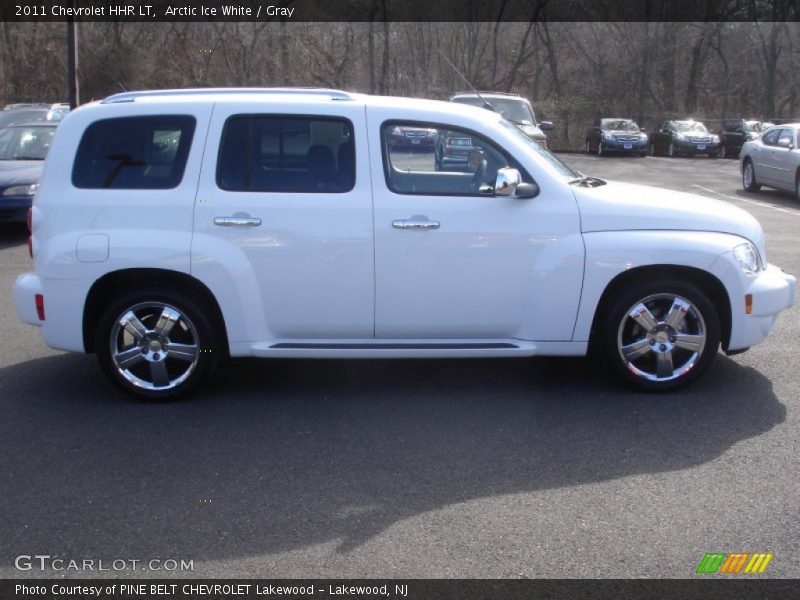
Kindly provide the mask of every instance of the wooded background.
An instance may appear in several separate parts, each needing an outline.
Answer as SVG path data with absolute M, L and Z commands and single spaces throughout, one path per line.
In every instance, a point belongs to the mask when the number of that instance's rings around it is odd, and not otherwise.
M 539 119 L 554 120 L 553 145 L 562 148 L 580 148 L 592 119 L 601 116 L 629 116 L 651 129 L 665 116 L 702 118 L 711 129 L 719 129 L 721 119 L 744 117 L 777 121 L 798 120 L 798 75 L 800 23 L 685 22 L 640 23 L 608 22 L 575 23 L 553 22 L 510 23 L 500 22 L 437 23 L 367 22 L 341 23 L 231 22 L 212 23 L 95 23 L 79 25 L 80 89 L 82 103 L 124 90 L 208 86 L 322 86 L 362 92 L 443 99 L 468 87 L 442 55 L 452 62 L 477 89 L 517 92 L 533 101 Z M 64 23 L 4 23 L 0 23 L 0 103 L 65 101 L 67 93 L 66 27 Z

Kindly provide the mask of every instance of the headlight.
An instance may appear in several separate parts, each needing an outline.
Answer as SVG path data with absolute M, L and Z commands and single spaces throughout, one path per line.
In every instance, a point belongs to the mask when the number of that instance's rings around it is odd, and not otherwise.
M 609 133 L 605 133 L 604 131 L 603 135 L 603 139 L 607 141 L 614 141 L 615 139 L 613 135 Z
M 752 243 L 747 242 L 737 245 L 733 250 L 733 255 L 739 265 L 746 274 L 751 275 L 758 273 L 761 269 L 760 257 L 756 248 Z
M 34 196 L 38 188 L 38 184 L 28 184 L 26 185 L 19 185 L 10 187 L 5 190 L 2 195 L 5 196 Z
M 682 141 L 687 141 L 687 139 L 685 135 L 680 133 L 678 133 L 674 135 L 676 139 Z
M 711 138 L 713 143 L 718 143 L 720 138 L 719 137 L 718 135 L 712 135 Z

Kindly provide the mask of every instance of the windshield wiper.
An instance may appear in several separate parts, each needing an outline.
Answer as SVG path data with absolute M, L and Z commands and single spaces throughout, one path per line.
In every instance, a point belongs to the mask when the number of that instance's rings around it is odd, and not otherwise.
M 32 157 L 26 156 L 16 156 L 9 160 L 44 160 L 44 157 L 40 157 L 30 156 Z

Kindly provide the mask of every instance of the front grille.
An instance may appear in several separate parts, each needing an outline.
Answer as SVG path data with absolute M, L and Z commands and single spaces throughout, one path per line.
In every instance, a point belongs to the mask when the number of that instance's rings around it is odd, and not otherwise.
M 711 138 L 709 137 L 689 136 L 689 140 L 694 143 L 709 143 L 711 142 Z
M 427 136 L 427 132 L 410 131 L 406 131 L 405 133 L 406 137 L 411 138 L 423 138 Z
M 625 142 L 634 142 L 639 141 L 639 140 L 638 136 L 618 135 L 617 134 L 616 138 L 618 141 Z

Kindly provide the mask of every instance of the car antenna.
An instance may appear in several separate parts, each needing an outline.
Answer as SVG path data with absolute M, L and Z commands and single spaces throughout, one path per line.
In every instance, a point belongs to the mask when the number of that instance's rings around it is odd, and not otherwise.
M 455 66 L 446 56 L 441 50 L 440 48 L 436 48 L 441 56 L 447 63 L 461 78 L 478 97 L 483 103 L 483 108 L 496 112 L 494 108 L 480 93 L 462 73 Z

